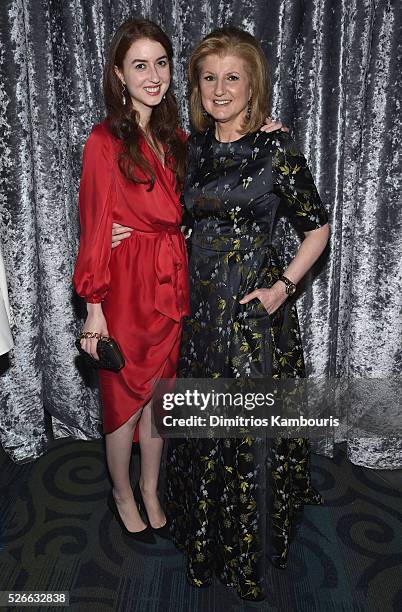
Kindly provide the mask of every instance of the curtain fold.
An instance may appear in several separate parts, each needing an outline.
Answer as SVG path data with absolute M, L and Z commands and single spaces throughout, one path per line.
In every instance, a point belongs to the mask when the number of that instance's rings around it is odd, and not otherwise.
M 63 0 L 3 0 L 0 15 L 0 232 L 15 326 L 10 368 L 1 376 L 0 442 L 14 461 L 30 461 L 44 452 L 51 437 L 95 438 L 101 436 L 101 417 L 95 379 L 77 369 L 74 339 L 82 326 L 83 306 L 73 296 L 71 278 L 79 237 L 77 198 L 83 144 L 92 126 L 104 115 L 101 83 L 105 52 L 113 31 L 126 17 L 143 15 L 157 21 L 171 37 L 175 53 L 174 81 L 184 127 L 188 129 L 186 63 L 194 44 L 212 28 L 230 24 L 245 28 L 260 40 L 272 67 L 272 115 L 290 127 L 308 160 L 331 219 L 331 245 L 303 283 L 304 291 L 299 306 L 308 373 L 312 376 L 375 378 L 401 377 L 402 371 L 401 262 L 402 244 L 401 171 L 399 153 L 401 127 L 402 5 L 390 0 L 226 0 L 191 3 L 180 0 Z M 398 439 L 350 439 L 348 449 L 351 461 L 372 467 L 391 468 L 402 467 L 402 441 Z M 292 257 L 298 238 L 283 220 L 277 226 L 276 241 L 284 245 L 283 259 Z M 331 441 L 324 442 L 321 452 L 331 453 Z

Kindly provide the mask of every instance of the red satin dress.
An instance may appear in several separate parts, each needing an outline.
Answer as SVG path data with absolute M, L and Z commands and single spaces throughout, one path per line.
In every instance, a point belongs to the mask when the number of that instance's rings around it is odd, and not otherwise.
M 81 231 L 80 246 L 73 279 L 76 292 L 89 303 L 101 303 L 110 334 L 119 344 L 125 359 L 125 367 L 117 373 L 100 369 L 100 384 L 103 412 L 103 428 L 105 433 L 113 432 L 151 399 L 154 382 L 161 377 L 174 377 L 178 360 L 182 317 L 189 314 L 188 269 L 185 241 L 181 231 L 182 207 L 175 189 L 175 176 L 173 171 L 163 165 L 144 139 L 140 142 L 141 151 L 152 165 L 155 175 L 155 183 L 152 191 L 147 191 L 149 184 L 136 184 L 127 180 L 119 170 L 117 160 L 122 144 L 109 131 L 106 121 L 94 127 L 85 145 L 79 200 Z M 111 249 L 112 221 L 134 228 L 132 234 L 115 249 Z M 134 434 L 134 441 L 138 441 L 138 427 Z

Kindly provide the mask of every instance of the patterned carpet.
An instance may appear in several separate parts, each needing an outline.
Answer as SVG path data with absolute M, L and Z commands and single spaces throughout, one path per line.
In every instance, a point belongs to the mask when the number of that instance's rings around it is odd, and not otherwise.
M 158 540 L 151 553 L 128 545 L 123 539 L 118 526 L 106 507 L 105 499 L 109 488 L 102 441 L 89 442 L 61 440 L 55 442 L 47 454 L 32 464 L 14 465 L 0 449 L 0 520 L 2 524 L 2 549 L 0 553 L 0 588 L 4 590 L 70 590 L 70 607 L 20 608 L 33 610 L 179 612 L 240 612 L 249 611 L 302 612 L 389 612 L 402 610 L 402 492 L 392 488 L 375 472 L 351 465 L 339 448 L 333 460 L 313 455 L 314 482 L 326 499 L 325 507 L 306 507 L 302 525 L 291 549 L 288 569 L 282 572 L 268 565 L 269 597 L 264 603 L 245 603 L 217 581 L 208 589 L 197 590 L 186 583 L 184 559 L 168 541 Z M 136 472 L 139 459 L 135 454 L 133 464 Z

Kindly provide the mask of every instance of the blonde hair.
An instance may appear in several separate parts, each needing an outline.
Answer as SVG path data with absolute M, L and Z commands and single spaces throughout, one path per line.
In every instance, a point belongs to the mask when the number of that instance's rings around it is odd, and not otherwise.
M 203 132 L 209 127 L 214 125 L 213 117 L 206 115 L 203 108 L 199 83 L 200 70 L 202 61 L 209 55 L 218 55 L 222 56 L 230 54 L 237 56 L 244 61 L 249 79 L 252 93 L 251 102 L 250 117 L 245 119 L 242 128 L 242 133 L 255 132 L 262 126 L 269 110 L 271 89 L 268 63 L 261 46 L 254 36 L 244 31 L 234 27 L 227 27 L 215 30 L 206 36 L 198 45 L 191 54 L 189 63 L 190 101 L 190 118 L 195 129 L 199 132 Z

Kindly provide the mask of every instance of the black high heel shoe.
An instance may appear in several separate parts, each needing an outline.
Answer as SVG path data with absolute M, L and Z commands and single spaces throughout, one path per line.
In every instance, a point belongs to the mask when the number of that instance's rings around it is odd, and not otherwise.
M 148 514 L 146 510 L 141 491 L 139 484 L 138 482 L 134 489 L 133 494 L 138 506 L 141 513 L 141 508 L 147 518 L 149 525 L 152 531 L 158 536 L 164 539 L 170 539 L 169 529 L 167 521 L 164 525 L 158 528 L 155 528 L 150 525 Z
M 123 534 L 130 537 L 130 539 L 145 544 L 153 544 L 156 542 L 154 537 L 152 528 L 148 524 L 145 529 L 138 532 L 133 532 L 127 529 L 121 517 L 116 504 L 112 491 L 110 491 L 107 501 L 108 506 L 110 510 L 115 517 L 121 528 Z

